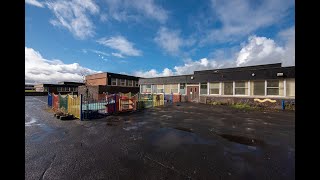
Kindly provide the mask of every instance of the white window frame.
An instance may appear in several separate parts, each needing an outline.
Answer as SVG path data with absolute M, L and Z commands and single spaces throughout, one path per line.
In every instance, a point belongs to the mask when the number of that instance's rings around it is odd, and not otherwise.
M 234 85 L 234 81 L 226 81 L 224 82 L 223 83 L 223 96 L 229 96 L 234 96 L 234 90 L 235 92 Z M 225 92 L 225 83 L 232 83 L 233 87 L 232 88 L 232 94 L 228 94 L 226 95 Z
M 133 80 L 128 80 L 128 86 L 131 87 L 133 86 Z M 131 86 L 130 84 L 131 81 Z
M 175 94 L 179 93 L 179 84 L 170 84 L 170 91 L 171 93 Z M 173 92 L 175 93 L 172 92 L 173 88 L 173 86 L 177 85 L 175 86 L 177 86 L 177 92 Z
M 126 86 L 126 79 L 120 79 L 120 86 Z M 125 83 L 124 84 L 124 85 L 121 84 Z M 123 81 L 124 81 L 124 82 L 123 83 Z
M 208 94 L 211 95 L 221 95 L 221 82 L 213 82 L 209 83 L 208 84 Z M 212 89 L 219 89 L 219 93 L 217 94 L 211 94 L 210 91 Z M 211 89 L 210 84 L 214 84 L 212 83 L 217 83 L 219 86 L 218 88 L 212 88 Z
M 117 78 L 111 78 L 111 86 L 117 86 Z M 115 82 L 115 85 L 113 85 L 113 82 Z M 113 81 L 113 80 L 115 80 Z
M 280 79 L 271 79 L 269 80 L 265 80 L 265 96 L 274 97 L 284 97 L 280 95 L 280 84 Z M 279 82 L 278 85 L 278 87 L 268 87 L 267 84 L 268 81 L 275 81 L 275 80 Z M 278 95 L 268 95 L 267 90 L 269 89 L 267 88 L 272 89 L 278 89 L 278 93 L 279 93 Z
M 250 95 L 249 92 L 250 87 L 249 86 L 248 81 L 234 81 L 234 96 L 249 96 Z M 236 88 L 240 88 L 247 89 L 247 94 L 236 94 L 236 90 L 235 92 Z M 248 86 L 246 87 L 236 87 L 236 83 L 238 82 L 243 82 Z
M 199 96 L 203 96 L 208 94 L 208 83 L 199 83 Z M 201 94 L 201 84 L 206 85 L 207 85 L 207 89 L 206 87 L 207 90 L 207 93 L 203 94 Z

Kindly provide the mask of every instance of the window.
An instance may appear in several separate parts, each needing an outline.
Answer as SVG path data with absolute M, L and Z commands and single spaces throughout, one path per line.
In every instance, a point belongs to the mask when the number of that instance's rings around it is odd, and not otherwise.
M 208 90 L 207 92 L 207 83 L 201 83 L 200 86 L 200 94 L 207 94 Z
M 157 85 L 157 93 L 164 93 L 163 85 Z
M 78 91 L 78 88 L 76 87 L 75 86 L 74 91 Z
M 133 85 L 133 80 L 127 80 L 127 86 L 128 86 L 132 87 Z
M 141 85 L 141 90 L 142 92 L 140 93 L 151 93 L 151 85 Z
M 180 94 L 185 94 L 185 87 L 186 89 L 185 83 L 180 83 Z
M 295 79 L 287 79 L 286 82 L 286 96 L 293 97 L 295 97 Z
M 253 84 L 253 95 L 258 95 L 265 96 L 265 81 L 254 81 Z
M 125 86 L 126 80 L 124 79 L 120 79 L 120 86 Z
M 283 95 L 283 81 L 277 80 L 268 80 L 267 83 L 267 95 Z
M 224 95 L 233 95 L 233 82 L 224 82 Z
M 210 83 L 209 86 L 210 90 L 210 94 L 220 94 L 220 83 L 218 82 L 214 83 Z
M 171 93 L 170 89 L 170 85 L 164 85 L 164 93 L 169 94 Z
M 151 85 L 152 93 L 156 93 L 157 91 L 157 85 Z
M 240 82 L 235 82 L 235 95 L 248 95 L 248 86 L 247 82 L 243 81 L 238 81 Z
M 48 91 L 48 87 L 44 87 L 44 91 L 47 92 Z
M 120 86 L 120 79 L 116 78 L 116 82 L 117 86 Z
M 111 78 L 111 84 L 112 86 L 116 86 L 117 84 L 116 78 Z
M 171 92 L 174 93 L 178 93 L 178 84 L 171 84 Z
M 62 88 L 61 87 L 57 87 L 57 91 L 60 91 L 58 92 L 62 91 Z

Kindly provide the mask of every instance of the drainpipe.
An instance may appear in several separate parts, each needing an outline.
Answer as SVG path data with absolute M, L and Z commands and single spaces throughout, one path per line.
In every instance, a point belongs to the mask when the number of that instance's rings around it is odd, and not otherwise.
M 80 119 L 82 122 L 83 119 L 82 106 L 83 95 L 81 93 L 80 98 Z
M 285 100 L 282 100 L 282 110 L 285 110 Z

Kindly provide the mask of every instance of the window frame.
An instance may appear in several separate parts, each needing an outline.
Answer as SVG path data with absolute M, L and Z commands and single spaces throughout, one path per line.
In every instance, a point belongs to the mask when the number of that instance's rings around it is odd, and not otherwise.
M 221 92 L 220 87 L 220 82 L 213 82 L 209 83 L 209 95 L 220 95 L 220 90 Z M 218 94 L 213 94 L 211 93 L 211 89 L 218 89 L 219 90 Z M 218 84 L 218 88 L 211 88 L 212 83 L 213 84 Z
M 234 90 L 234 95 L 237 96 L 249 96 L 249 87 L 250 89 L 248 82 L 249 81 L 234 81 L 234 88 L 233 86 Z M 247 93 L 241 94 L 237 94 L 236 91 L 238 89 L 244 89 L 246 93 L 246 89 L 247 91 Z M 237 83 L 241 83 L 239 82 L 244 83 L 244 86 L 241 87 L 237 87 Z

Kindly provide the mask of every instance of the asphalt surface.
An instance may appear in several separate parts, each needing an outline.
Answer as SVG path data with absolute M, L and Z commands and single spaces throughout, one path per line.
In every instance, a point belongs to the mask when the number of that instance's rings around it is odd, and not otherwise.
M 33 97 L 27 96 L 25 102 L 25 179 L 149 179 L 274 179 L 295 179 L 295 113 L 288 111 L 271 112 L 251 111 L 244 111 L 222 106 L 213 106 L 201 104 L 187 103 L 149 109 L 143 111 L 87 121 L 72 120 L 68 121 L 57 120 L 46 106 L 47 97 Z

